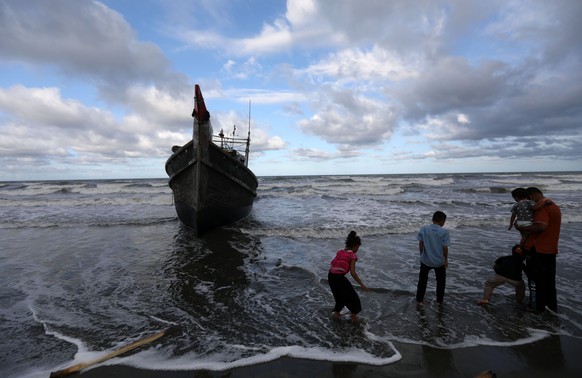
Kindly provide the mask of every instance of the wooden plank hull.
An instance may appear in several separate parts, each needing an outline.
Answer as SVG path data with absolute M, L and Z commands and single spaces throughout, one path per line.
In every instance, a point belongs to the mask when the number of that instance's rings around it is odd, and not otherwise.
M 214 228 L 230 224 L 248 216 L 252 208 L 258 183 L 255 175 L 242 164 L 229 156 L 218 147 L 214 145 L 210 148 L 212 157 L 208 162 L 191 158 L 193 150 L 190 144 L 172 156 L 166 165 L 167 172 L 170 177 L 170 186 L 173 191 L 175 208 L 180 221 L 193 229 L 200 235 Z
M 166 171 L 170 178 L 169 184 L 173 192 L 176 211 L 181 222 L 191 228 L 199 235 L 203 234 L 212 229 L 233 223 L 247 216 L 251 211 L 256 194 L 258 183 L 257 179 L 251 170 L 234 156 L 212 142 L 212 128 L 209 117 L 202 117 L 202 122 L 195 118 L 194 125 L 193 140 L 175 151 L 166 164 Z

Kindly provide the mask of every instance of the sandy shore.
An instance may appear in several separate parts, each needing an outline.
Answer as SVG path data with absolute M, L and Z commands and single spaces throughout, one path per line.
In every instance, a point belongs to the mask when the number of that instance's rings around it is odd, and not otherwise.
M 281 358 L 272 362 L 224 371 L 165 371 L 145 370 L 124 366 L 106 366 L 98 367 L 82 372 L 83 378 L 100 377 L 139 378 L 167 377 L 172 378 L 203 377 L 354 377 L 474 377 L 489 369 L 499 377 L 582 377 L 582 339 L 565 336 L 551 336 L 531 344 L 507 347 L 493 346 L 483 346 L 450 350 L 407 344 L 393 343 L 402 355 L 402 360 L 390 365 L 376 366 L 348 363 L 339 363 L 289 358 Z

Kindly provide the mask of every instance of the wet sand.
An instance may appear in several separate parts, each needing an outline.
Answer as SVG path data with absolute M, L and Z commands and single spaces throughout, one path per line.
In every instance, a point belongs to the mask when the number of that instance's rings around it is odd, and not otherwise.
M 144 378 L 163 377 L 174 378 L 199 377 L 340 377 L 474 377 L 489 369 L 499 377 L 526 377 L 530 378 L 543 377 L 582 377 L 582 339 L 568 336 L 558 336 L 554 335 L 533 343 L 514 346 L 482 346 L 457 349 L 439 349 L 427 346 L 393 343 L 402 356 L 401 360 L 393 364 L 380 366 L 289 358 L 285 357 L 271 362 L 223 371 L 166 371 L 146 370 L 118 365 L 96 367 L 79 374 L 85 378 L 110 377 L 129 378 L 139 377 Z

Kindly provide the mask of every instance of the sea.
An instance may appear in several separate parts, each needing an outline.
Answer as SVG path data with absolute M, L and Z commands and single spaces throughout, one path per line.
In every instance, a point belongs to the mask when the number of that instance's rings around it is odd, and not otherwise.
M 483 173 L 455 174 L 294 176 L 259 177 L 258 195 L 248 218 L 199 237 L 178 221 L 167 179 L 0 182 L 0 371 L 3 377 L 42 377 L 75 364 L 99 359 L 119 348 L 168 328 L 173 331 L 157 340 L 101 364 L 124 365 L 153 370 L 201 370 L 220 371 L 267 362 L 283 357 L 380 365 L 395 364 L 403 357 L 398 346 L 410 344 L 446 349 L 530 344 L 553 335 L 582 338 L 582 252 L 582 172 Z M 512 286 L 497 287 L 490 306 L 476 306 L 495 259 L 508 253 L 521 236 L 509 226 L 512 188 L 537 186 L 562 209 L 562 225 L 557 268 L 558 313 L 532 314 L 516 303 Z M 435 304 L 435 278 L 431 272 L 424 306 L 418 309 L 414 298 L 419 268 L 417 233 L 437 209 L 446 213 L 451 239 L 444 305 Z M 346 309 L 339 321 L 331 317 L 334 301 L 326 279 L 330 262 L 352 229 L 362 238 L 356 272 L 371 291 L 358 290 L 363 306 L 359 323 L 352 326 Z

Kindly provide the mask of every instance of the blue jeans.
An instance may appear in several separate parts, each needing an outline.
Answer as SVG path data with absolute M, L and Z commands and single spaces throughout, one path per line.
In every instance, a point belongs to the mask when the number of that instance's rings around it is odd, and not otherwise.
M 440 267 L 431 267 L 421 263 L 417 288 L 416 299 L 417 302 L 422 302 L 425 296 L 428 279 L 428 275 L 431 269 L 435 270 L 436 279 L 437 283 L 436 291 L 437 301 L 439 304 L 443 302 L 446 282 L 446 269 L 444 265 Z

